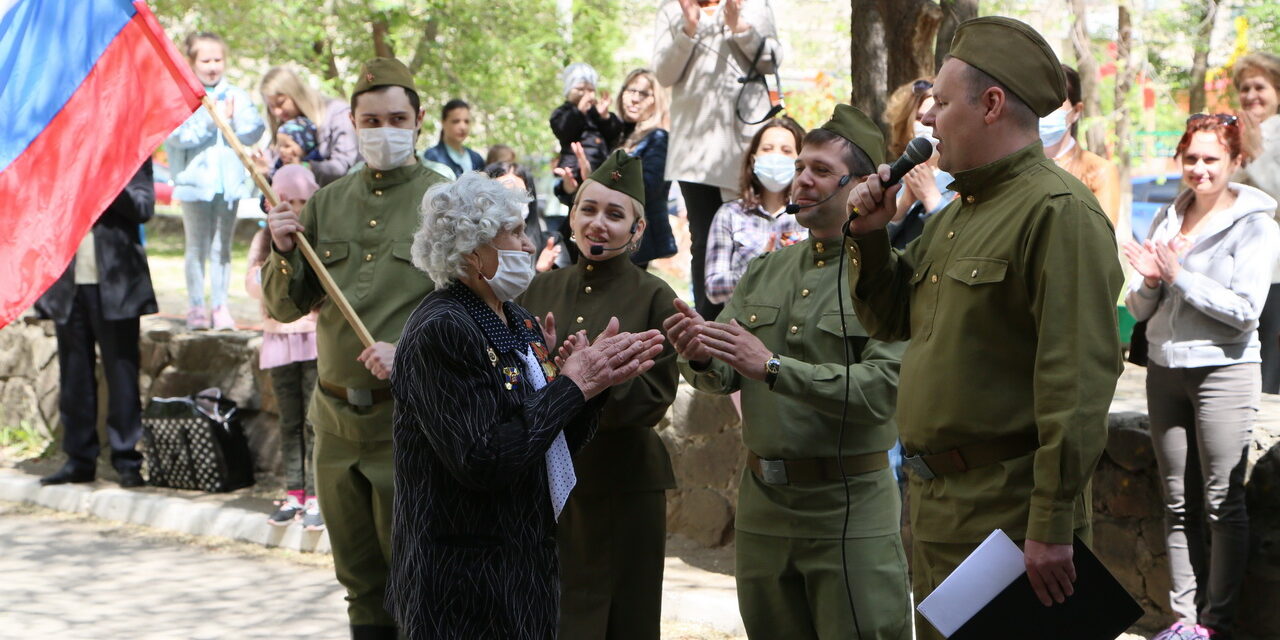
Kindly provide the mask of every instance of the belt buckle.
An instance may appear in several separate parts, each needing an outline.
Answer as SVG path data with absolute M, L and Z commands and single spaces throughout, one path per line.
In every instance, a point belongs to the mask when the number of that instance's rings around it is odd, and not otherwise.
M 366 389 L 360 389 L 346 388 L 346 399 L 349 405 L 360 407 L 371 407 L 373 404 L 373 397 L 372 390 Z
M 760 459 L 761 477 L 762 481 L 766 484 L 773 485 L 784 485 L 788 484 L 785 460 L 772 460 Z
M 936 476 L 920 455 L 913 455 L 903 459 L 902 466 L 918 478 L 926 480 L 934 479 Z

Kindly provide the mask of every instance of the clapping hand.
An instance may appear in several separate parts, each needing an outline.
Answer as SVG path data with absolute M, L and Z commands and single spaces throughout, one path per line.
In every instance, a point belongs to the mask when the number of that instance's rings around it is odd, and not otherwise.
M 558 167 L 553 169 L 553 173 L 562 179 L 562 188 L 566 194 L 574 194 L 581 183 L 589 177 L 591 169 L 583 147 L 580 142 L 572 142 L 571 147 L 577 160 L 579 176 L 575 176 L 572 169 L 567 167 Z
M 589 400 L 610 387 L 640 375 L 653 367 L 655 357 L 661 353 L 663 337 L 658 330 L 650 330 L 639 333 L 619 333 L 619 324 L 616 317 L 611 319 L 606 328 L 594 342 L 585 346 L 580 343 L 585 337 L 575 336 L 565 342 L 571 352 L 565 357 L 561 372 L 578 386 L 585 398 Z
M 1141 244 L 1131 241 L 1126 242 L 1123 247 L 1124 255 L 1134 269 L 1144 277 L 1144 284 L 1149 288 L 1156 288 L 1162 280 L 1168 283 L 1172 283 L 1181 269 L 1177 256 L 1179 248 L 1185 247 L 1185 242 L 1180 242 L 1176 239 L 1166 243 L 1158 243 L 1148 239 Z
M 687 36 L 692 38 L 696 33 L 701 14 L 701 10 L 697 0 L 679 0 L 684 20 L 683 29 Z
M 723 15 L 725 26 L 729 28 L 732 33 L 741 33 L 750 28 L 750 25 L 741 19 L 741 8 L 744 0 L 724 0 Z
M 552 269 L 562 250 L 561 246 L 557 243 L 555 237 L 549 237 L 543 250 L 539 255 L 535 265 L 536 272 L 541 273 L 549 271 Z
M 734 320 L 727 324 L 716 322 L 708 322 L 701 327 L 698 341 L 710 355 L 728 364 L 743 376 L 758 381 L 765 381 L 765 363 L 774 355 L 757 336 L 749 332 Z
M 682 300 L 677 298 L 672 302 L 677 312 L 663 321 L 663 330 L 676 352 L 694 365 L 701 367 L 705 366 L 713 355 L 699 339 L 700 333 L 705 327 L 707 323 L 698 313 Z

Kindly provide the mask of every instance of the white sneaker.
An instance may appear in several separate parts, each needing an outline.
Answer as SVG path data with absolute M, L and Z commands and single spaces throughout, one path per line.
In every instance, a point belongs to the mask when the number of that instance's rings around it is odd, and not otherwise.
M 323 531 L 326 527 L 316 498 L 310 498 L 306 500 L 304 508 L 304 514 L 302 520 L 303 528 L 308 531 Z

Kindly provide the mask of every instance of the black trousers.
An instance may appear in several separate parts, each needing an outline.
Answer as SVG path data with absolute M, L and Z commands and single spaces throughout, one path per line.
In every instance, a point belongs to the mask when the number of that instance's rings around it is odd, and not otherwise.
M 69 458 L 68 463 L 78 469 L 95 470 L 100 447 L 97 430 L 97 386 L 95 372 L 95 344 L 100 348 L 109 397 L 107 422 L 112 463 L 117 470 L 139 469 L 142 457 L 135 448 L 141 434 L 141 407 L 139 395 L 139 319 L 107 320 L 103 317 L 98 288 L 94 285 L 78 285 L 70 314 L 65 324 L 55 324 L 60 374 L 59 409 L 64 430 L 63 449 Z
M 1280 393 L 1280 284 L 1272 284 L 1259 321 L 1258 333 L 1261 344 L 1262 376 L 1262 392 L 1270 394 Z
M 691 242 L 691 278 L 696 311 L 708 320 L 715 320 L 724 305 L 708 302 L 705 293 L 705 264 L 709 233 L 715 214 L 723 203 L 719 187 L 698 183 L 680 181 L 679 184 L 685 203 Z

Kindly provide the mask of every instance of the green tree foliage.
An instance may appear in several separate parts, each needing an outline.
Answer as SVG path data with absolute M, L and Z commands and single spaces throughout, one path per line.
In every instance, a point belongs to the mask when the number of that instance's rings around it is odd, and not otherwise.
M 458 96 L 471 103 L 476 124 L 472 132 L 474 148 L 500 143 L 514 147 L 522 156 L 549 152 L 554 142 L 546 119 L 562 98 L 558 74 L 567 62 L 583 60 L 599 68 L 607 88 L 622 80 L 611 53 L 623 44 L 622 4 L 611 0 L 574 0 L 572 33 L 563 31 L 555 0 L 317 0 L 278 0 L 268 3 L 257 0 L 152 0 L 153 8 L 175 41 L 194 31 L 212 31 L 224 37 L 232 51 L 231 65 L 242 71 L 234 76 L 256 95 L 257 82 L 270 66 L 289 63 L 309 71 L 316 83 L 335 96 L 348 93 L 360 63 L 378 53 L 393 53 L 413 70 L 427 114 L 423 142 L 433 144 L 440 106 Z

